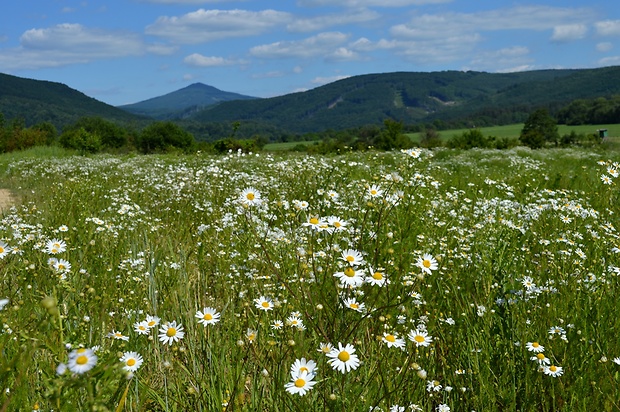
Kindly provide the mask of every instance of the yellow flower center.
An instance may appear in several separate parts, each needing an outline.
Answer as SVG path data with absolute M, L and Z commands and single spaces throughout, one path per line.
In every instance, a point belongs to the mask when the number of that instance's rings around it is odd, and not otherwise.
M 540 346 L 538 342 L 533 342 L 532 345 L 532 347 L 537 348 Z
M 319 223 L 319 221 L 316 217 L 312 217 L 309 221 L 311 224 L 315 225 Z
M 423 262 L 423 266 L 426 268 L 430 268 L 431 266 L 431 261 L 427 259 L 426 258 Z
M 176 335 L 177 331 L 175 328 L 169 327 L 166 333 L 166 334 L 168 337 L 172 337 Z
M 5 252 L 5 250 L 1 245 L 0 248 L 0 254 Z
M 395 343 L 395 337 L 392 335 L 387 335 L 386 334 L 385 339 L 388 341 L 393 343 L 394 341 Z
M 345 351 L 341 351 L 338 355 L 338 359 L 343 362 L 347 362 L 350 358 L 350 354 L 349 353 Z
M 341 227 L 341 223 L 336 221 L 336 222 L 333 223 L 333 225 L 337 228 Z
M 138 328 L 140 328 L 138 329 L 142 331 L 146 330 L 146 327 L 142 326 L 141 324 Z
M 299 388 L 305 386 L 306 382 L 304 379 L 299 378 L 295 380 L 295 386 Z
M 421 343 L 425 341 L 425 337 L 421 335 L 416 335 L 414 338 L 415 341 L 419 343 Z
M 302 367 L 298 370 L 300 370 L 300 372 L 309 372 L 309 371 L 306 367 Z
M 550 371 L 555 372 L 557 371 L 557 367 L 553 365 L 552 364 L 549 368 Z
M 373 190 L 370 191 L 370 194 L 374 196 L 377 194 L 377 191 L 373 189 Z
M 86 352 L 86 349 L 84 348 L 80 348 L 75 352 L 79 353 L 83 353 Z
M 540 353 L 536 355 L 539 360 L 541 360 L 545 359 L 545 355 L 541 353 Z
M 355 271 L 352 267 L 348 267 L 348 268 L 344 270 L 344 274 L 348 277 L 354 277 L 355 275 Z
M 212 320 L 213 318 L 213 317 L 210 313 L 206 313 L 205 315 L 204 313 L 203 319 L 209 321 L 207 320 Z
M 250 334 L 249 336 L 248 334 L 248 339 L 252 341 L 255 339 L 255 334 Z
M 149 321 L 148 324 L 149 327 L 153 327 L 156 323 L 155 321 Z
M 76 364 L 81 365 L 83 365 L 87 363 L 88 361 L 88 357 L 84 355 L 81 355 L 76 358 Z
M 129 365 L 130 367 L 135 365 L 136 364 L 136 360 L 133 358 L 129 358 L 131 359 L 128 359 L 126 363 L 128 367 Z
M 254 193 L 251 193 L 251 192 L 246 195 L 247 200 L 253 201 L 255 198 L 255 197 Z
M 270 306 L 270 303 L 268 301 L 264 301 L 261 303 L 262 307 L 267 308 L 271 307 Z
M 383 278 L 383 277 L 382 273 L 378 272 L 376 272 L 372 275 L 373 279 L 378 280 L 382 280 Z
M 360 306 L 356 303 L 350 303 L 350 308 L 354 309 L 358 309 L 359 307 Z
M 356 259 L 351 255 L 347 255 L 349 256 L 346 256 L 346 261 L 351 262 L 352 262 Z

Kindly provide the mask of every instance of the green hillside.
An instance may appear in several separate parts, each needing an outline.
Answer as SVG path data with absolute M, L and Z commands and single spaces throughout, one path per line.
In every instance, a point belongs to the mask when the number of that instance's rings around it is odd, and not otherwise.
M 50 122 L 60 129 L 65 125 L 75 122 L 81 117 L 96 116 L 115 122 L 124 123 L 141 120 L 139 117 L 90 97 L 78 91 L 60 83 L 22 78 L 0 73 L 0 111 L 8 121 L 17 118 L 23 118 L 27 126 L 43 122 Z
M 370 124 L 380 124 L 388 117 L 405 123 L 475 121 L 481 126 L 522 122 L 534 108 L 542 106 L 552 109 L 566 104 L 575 99 L 608 96 L 620 93 L 620 66 L 596 69 L 545 70 L 511 73 L 496 73 L 448 71 L 442 72 L 403 72 L 355 76 L 304 92 L 257 100 L 225 102 L 209 107 L 194 114 L 190 119 L 200 122 L 258 122 L 294 132 L 314 132 L 329 129 L 339 130 Z
M 133 104 L 118 106 L 122 109 L 135 114 L 147 116 L 158 119 L 182 118 L 188 116 L 192 113 L 205 107 L 226 101 L 256 99 L 255 97 L 220 90 L 214 87 L 200 83 L 195 83 L 182 89 L 157 97 Z

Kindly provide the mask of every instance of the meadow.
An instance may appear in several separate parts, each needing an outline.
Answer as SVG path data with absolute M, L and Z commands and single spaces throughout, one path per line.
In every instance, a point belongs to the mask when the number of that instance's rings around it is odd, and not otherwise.
M 519 147 L 509 150 L 414 149 L 400 152 L 357 152 L 328 157 L 291 153 L 231 153 L 224 155 L 77 156 L 59 149 L 38 149 L 0 156 L 2 187 L 11 190 L 18 202 L 2 212 L 0 231 L 0 411 L 441 411 L 611 411 L 620 409 L 620 320 L 617 313 L 620 279 L 617 179 L 620 153 L 595 149 L 547 149 L 535 151 Z

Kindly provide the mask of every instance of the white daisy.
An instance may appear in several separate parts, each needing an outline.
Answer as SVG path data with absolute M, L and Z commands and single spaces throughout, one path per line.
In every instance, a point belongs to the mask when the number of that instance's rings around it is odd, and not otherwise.
M 71 352 L 68 359 L 67 366 L 70 371 L 77 374 L 81 374 L 86 372 L 92 369 L 96 365 L 98 358 L 95 354 L 92 349 L 83 348 L 79 348 Z
M 344 286 L 348 286 L 354 288 L 361 286 L 364 282 L 364 278 L 362 270 L 358 270 L 351 266 L 349 266 L 341 272 L 336 272 L 333 276 L 337 277 Z
M 433 337 L 429 336 L 427 332 L 422 330 L 417 329 L 409 332 L 408 337 L 409 340 L 415 343 L 416 347 L 422 346 L 425 347 L 429 346 L 433 341 Z
M 135 352 L 125 352 L 119 361 L 123 363 L 123 370 L 130 372 L 134 372 L 139 369 L 143 362 L 143 358 L 139 353 Z
M 433 273 L 431 272 L 438 269 L 438 264 L 436 260 L 432 255 L 428 254 L 424 254 L 422 257 L 418 258 L 416 265 L 422 269 L 422 271 L 428 274 L 429 274 Z
M 318 382 L 314 381 L 314 375 L 304 371 L 296 375 L 292 374 L 292 378 L 290 382 L 285 385 L 285 390 L 292 394 L 297 394 L 303 396 Z
M 205 327 L 210 324 L 214 324 L 220 321 L 220 314 L 213 308 L 209 307 L 205 307 L 202 311 L 196 311 L 195 317 L 199 319 L 198 322 L 204 325 Z
M 360 265 L 364 263 L 364 259 L 362 255 L 359 251 L 351 249 L 346 249 L 341 252 L 341 259 L 351 266 L 356 266 Z
M 175 342 L 180 341 L 184 337 L 184 333 L 182 324 L 177 324 L 176 320 L 171 322 L 165 323 L 159 328 L 159 340 L 164 344 L 172 345 Z
M 344 374 L 346 372 L 357 369 L 359 367 L 360 363 L 359 359 L 357 355 L 355 355 L 355 349 L 353 345 L 349 344 L 343 347 L 339 341 L 337 350 L 336 347 L 326 355 L 330 358 L 328 362 L 334 370 L 337 370 Z
M 262 200 L 261 199 L 261 195 L 259 191 L 253 187 L 248 187 L 241 192 L 239 199 L 242 204 L 248 206 L 255 206 L 260 204 Z
M 526 347 L 530 352 L 539 353 L 544 351 L 544 347 L 537 342 L 527 342 L 526 345 Z

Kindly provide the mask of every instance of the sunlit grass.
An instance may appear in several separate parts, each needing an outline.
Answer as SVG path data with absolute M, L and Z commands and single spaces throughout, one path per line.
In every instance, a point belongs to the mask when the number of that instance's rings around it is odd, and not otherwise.
M 286 154 L 210 156 L 60 156 L 58 152 L 0 157 L 6 187 L 21 191 L 20 203 L 4 214 L 1 227 L 0 299 L 8 299 L 0 313 L 1 385 L 0 406 L 5 410 L 215 411 L 367 410 L 470 410 L 574 411 L 618 409 L 620 347 L 616 311 L 619 280 L 618 192 L 615 178 L 619 153 L 598 154 L 584 149 L 532 150 L 518 148 L 508 151 L 417 151 L 409 153 L 357 153 L 326 157 Z M 294 363 L 303 358 L 316 363 L 316 371 L 291 373 Z M 327 345 L 355 348 L 348 356 L 326 355 Z M 532 350 L 534 342 L 545 348 L 540 358 Z M 139 325 L 158 316 L 159 324 L 153 327 Z M 294 391 L 306 384 L 303 396 Z

